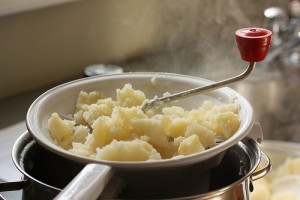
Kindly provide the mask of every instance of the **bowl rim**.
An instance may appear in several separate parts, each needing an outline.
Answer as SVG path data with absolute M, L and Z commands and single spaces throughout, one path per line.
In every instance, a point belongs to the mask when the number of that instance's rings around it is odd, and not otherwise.
M 214 81 L 192 76 L 172 73 L 158 72 L 129 72 L 129 73 L 102 75 L 83 78 L 64 83 L 52 88 L 45 92 L 35 99 L 28 109 L 26 117 L 26 122 L 27 130 L 38 143 L 46 149 L 66 158 L 72 160 L 82 163 L 95 163 L 109 165 L 114 167 L 131 168 L 148 168 L 177 166 L 181 166 L 200 162 L 216 156 L 223 151 L 236 144 L 244 138 L 245 138 L 252 128 L 254 122 L 253 109 L 251 105 L 244 97 L 234 90 L 228 87 L 219 88 L 213 91 L 228 95 L 232 93 L 247 110 L 247 117 L 244 124 L 241 124 L 237 132 L 227 140 L 216 146 L 199 153 L 167 159 L 155 161 L 147 161 L 129 162 L 109 161 L 94 159 L 77 155 L 65 150 L 58 146 L 54 147 L 49 141 L 45 141 L 41 135 L 40 130 L 36 127 L 33 119 L 42 104 L 43 100 L 54 94 L 58 91 L 68 87 L 72 87 L 85 82 L 93 82 L 93 81 L 124 77 L 143 77 L 152 78 L 157 76 L 162 77 L 181 79 L 186 81 L 189 80 L 196 82 L 199 84 L 207 84 L 214 83 Z

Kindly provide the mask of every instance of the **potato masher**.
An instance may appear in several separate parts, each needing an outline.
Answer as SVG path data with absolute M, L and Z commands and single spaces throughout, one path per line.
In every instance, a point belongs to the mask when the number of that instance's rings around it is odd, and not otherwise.
M 216 82 L 209 85 L 199 87 L 173 94 L 169 96 L 157 98 L 152 99 L 143 103 L 141 107 L 144 112 L 153 107 L 169 102 L 177 100 L 195 95 L 205 91 L 207 91 L 223 87 L 231 83 L 239 81 L 245 79 L 252 72 L 255 67 L 257 61 L 258 62 L 264 60 L 268 52 L 270 46 L 272 33 L 271 31 L 266 29 L 260 28 L 243 28 L 235 31 L 235 36 L 239 51 L 242 59 L 245 61 L 249 62 L 248 68 L 244 72 L 237 76 Z

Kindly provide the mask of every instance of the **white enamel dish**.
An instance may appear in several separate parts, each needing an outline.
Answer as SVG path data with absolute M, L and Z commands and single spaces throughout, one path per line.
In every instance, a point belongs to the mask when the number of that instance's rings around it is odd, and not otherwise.
M 96 76 L 77 80 L 60 85 L 44 93 L 35 100 L 30 107 L 27 114 L 26 120 L 28 131 L 39 144 L 50 151 L 69 159 L 85 163 L 96 163 L 103 164 L 118 168 L 150 168 L 176 166 L 176 167 L 201 162 L 213 157 L 234 145 L 247 136 L 251 129 L 254 123 L 253 109 L 249 102 L 237 92 L 227 87 L 208 92 L 181 100 L 173 104 L 181 106 L 187 110 L 199 107 L 205 100 L 210 100 L 217 103 L 225 102 L 226 103 L 234 101 L 240 105 L 240 109 L 239 114 L 241 122 L 238 131 L 232 137 L 212 148 L 196 154 L 173 159 L 169 159 L 158 161 L 132 162 L 117 162 L 98 160 L 80 156 L 71 153 L 57 146 L 53 141 L 47 129 L 47 122 L 53 112 L 67 115 L 68 114 L 74 113 L 76 100 L 80 91 L 84 91 L 88 92 L 95 91 L 101 91 L 108 97 L 116 98 L 116 89 L 122 88 L 124 84 L 131 83 L 134 89 L 138 89 L 144 91 L 146 97 L 150 99 L 156 95 L 161 96 L 166 92 L 174 93 L 213 83 L 208 80 L 184 75 L 165 73 L 125 73 L 116 75 Z

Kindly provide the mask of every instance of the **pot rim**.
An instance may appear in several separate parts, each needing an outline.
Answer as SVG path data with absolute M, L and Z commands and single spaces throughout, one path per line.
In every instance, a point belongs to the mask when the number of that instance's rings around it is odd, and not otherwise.
M 268 173 L 271 168 L 271 164 L 270 160 L 266 154 L 261 151 L 259 146 L 257 142 L 256 142 L 252 139 L 245 139 L 238 143 L 240 144 L 238 145 L 243 146 L 247 148 L 242 148 L 249 153 L 249 151 L 252 151 L 252 153 L 255 153 L 255 158 L 257 159 L 249 159 L 255 161 L 253 165 L 249 171 L 242 177 L 238 180 L 224 187 L 202 194 L 187 197 L 192 199 L 197 198 L 210 199 L 214 197 L 218 197 L 221 196 L 226 193 L 230 193 L 234 188 L 238 188 L 239 185 L 250 183 L 251 185 L 250 181 L 252 181 L 252 176 L 261 162 L 262 154 L 267 161 L 267 165 L 257 172 L 262 174 L 260 176 L 258 179 L 264 176 Z M 248 189 L 249 185 L 246 185 L 246 189 Z M 249 146 L 246 145 L 245 142 L 249 144 Z
M 57 192 L 60 192 L 62 189 L 56 187 L 43 182 L 37 179 L 25 171 L 24 167 L 21 166 L 24 164 L 20 163 L 23 161 L 20 159 L 18 159 L 18 155 L 20 152 L 21 149 L 22 151 L 25 147 L 26 149 L 25 145 L 30 143 L 31 142 L 35 142 L 30 135 L 28 131 L 25 131 L 18 137 L 13 146 L 11 154 L 12 155 L 12 159 L 14 164 L 21 173 L 28 179 L 36 183 L 40 186 L 45 187 L 48 189 L 49 189 L 53 190 Z M 19 148 L 22 147 L 22 149 Z M 26 180 L 27 179 L 23 180 L 26 181 Z
M 237 143 L 238 146 L 243 149 L 249 157 L 250 161 L 250 165 L 252 165 L 248 172 L 242 177 L 236 181 L 224 187 L 219 188 L 208 192 L 196 195 L 190 196 L 187 198 L 194 198 L 192 197 L 198 198 L 211 197 L 218 196 L 231 191 L 231 190 L 239 185 L 244 183 L 246 180 L 251 178 L 251 176 L 257 168 L 260 163 L 261 151 L 259 145 L 252 139 L 245 139 Z M 48 184 L 35 178 L 26 172 L 22 166 L 21 159 L 18 159 L 19 153 L 25 149 L 27 144 L 32 142 L 36 142 L 32 136 L 30 135 L 28 131 L 26 131 L 20 135 L 13 146 L 12 153 L 12 159 L 15 165 L 20 172 L 27 178 L 32 181 L 33 181 L 43 187 L 53 190 L 57 192 L 61 192 L 63 188 L 58 188 L 54 186 Z M 253 153 L 255 158 L 250 158 Z

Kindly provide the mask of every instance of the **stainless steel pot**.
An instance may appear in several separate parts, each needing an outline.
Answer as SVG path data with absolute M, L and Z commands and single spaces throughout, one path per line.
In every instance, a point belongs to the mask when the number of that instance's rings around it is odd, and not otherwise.
M 174 180 L 176 181 L 177 188 L 172 190 L 166 185 L 162 189 L 160 183 L 164 178 L 157 177 L 147 184 L 145 180 L 141 180 L 141 171 L 136 174 L 121 172 L 123 173 L 116 173 L 114 177 L 105 189 L 100 198 L 109 198 L 114 197 L 124 199 L 158 198 L 163 199 L 216 199 L 221 200 L 225 199 L 236 200 L 248 199 L 252 187 L 251 182 L 265 175 L 270 170 L 270 163 L 268 157 L 261 152 L 256 142 L 251 139 L 245 139 L 227 150 L 222 158 L 220 164 L 204 171 L 202 165 L 193 165 L 186 168 L 176 169 L 178 177 L 167 177 L 164 183 L 171 187 Z M 19 189 L 23 188 L 23 199 L 51 199 L 57 195 L 76 175 L 84 167 L 82 164 L 71 161 L 50 152 L 37 144 L 26 131 L 17 140 L 13 148 L 12 154 L 13 160 L 16 166 L 24 175 L 24 180 L 14 183 L 0 183 L 0 190 Z M 261 170 L 254 172 L 259 163 L 261 158 L 265 160 L 266 164 Z M 116 188 L 120 190 L 112 190 Z
M 208 200 L 214 199 L 219 200 L 247 200 L 250 198 L 250 194 L 253 190 L 252 182 L 265 176 L 269 172 L 271 168 L 271 164 L 270 160 L 266 154 L 259 150 L 257 143 L 252 140 L 244 140 L 236 146 L 243 149 L 242 151 L 236 147 L 229 149 L 230 153 L 235 154 L 240 160 L 241 165 L 240 166 L 240 173 L 245 175 L 240 178 L 240 179 L 234 182 L 227 184 L 225 187 L 202 194 L 195 196 L 195 198 L 192 197 L 191 199 Z M 239 159 L 231 155 L 228 159 L 226 156 L 224 158 L 225 162 L 230 164 L 224 166 L 222 165 L 218 167 L 225 168 L 229 168 L 229 174 L 235 165 L 231 165 Z M 243 156 L 237 154 L 243 154 L 245 151 L 248 156 L 250 163 L 244 163 Z M 255 171 L 255 170 L 260 162 L 262 163 L 263 167 L 259 170 Z M 250 164 L 249 172 L 245 168 L 243 168 Z M 224 177 L 218 176 L 219 182 Z

